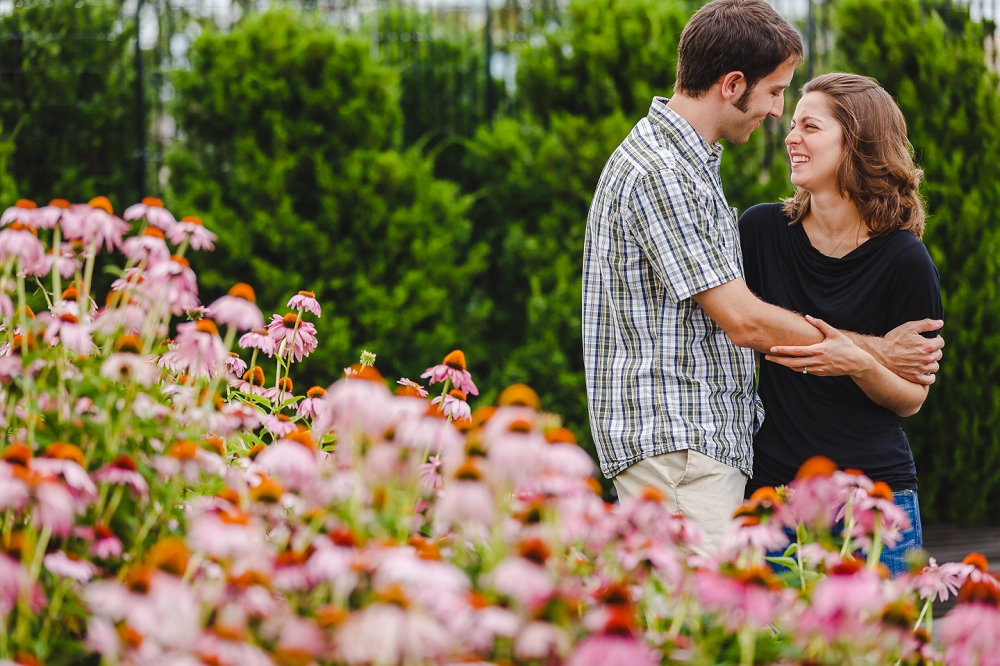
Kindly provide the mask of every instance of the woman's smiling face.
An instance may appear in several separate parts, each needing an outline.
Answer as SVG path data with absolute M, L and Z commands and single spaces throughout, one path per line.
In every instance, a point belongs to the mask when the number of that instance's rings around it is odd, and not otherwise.
M 785 142 L 791 161 L 791 183 L 813 193 L 821 189 L 837 189 L 836 174 L 844 155 L 843 128 L 835 118 L 827 95 L 819 92 L 811 92 L 804 95 L 799 102 L 792 120 L 790 132 L 786 137 Z

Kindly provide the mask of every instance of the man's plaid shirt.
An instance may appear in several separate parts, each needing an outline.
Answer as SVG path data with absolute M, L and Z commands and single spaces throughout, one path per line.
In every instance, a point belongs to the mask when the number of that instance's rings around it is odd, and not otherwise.
M 719 174 L 721 144 L 708 145 L 686 120 L 667 107 L 665 98 L 655 98 L 648 112 L 611 156 L 598 184 L 588 218 L 583 265 L 583 342 L 590 418 L 603 473 L 610 478 L 644 458 L 685 448 L 698 451 L 751 475 L 752 465 L 751 440 L 764 415 L 756 394 L 753 351 L 737 347 L 691 296 L 743 276 L 736 212 L 727 205 Z

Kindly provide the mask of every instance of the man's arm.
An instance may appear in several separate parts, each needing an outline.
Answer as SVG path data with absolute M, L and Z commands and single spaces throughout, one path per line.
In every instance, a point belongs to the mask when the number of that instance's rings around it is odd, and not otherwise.
M 882 365 L 906 381 L 927 386 L 934 383 L 945 342 L 940 336 L 930 339 L 923 337 L 920 333 L 937 331 L 944 325 L 941 320 L 925 319 L 905 323 L 889 332 L 884 338 L 866 336 L 851 332 L 842 331 L 854 344 L 871 355 Z M 817 351 L 805 346 L 775 346 L 769 350 L 772 357 L 804 357 L 813 356 Z
M 939 362 L 943 355 L 944 339 L 939 335 L 933 338 L 925 338 L 921 333 L 937 331 L 943 327 L 943 320 L 924 319 L 919 321 L 908 322 L 892 330 L 883 338 L 847 333 L 854 343 L 869 353 L 881 364 L 896 374 L 908 381 L 928 386 L 935 382 L 935 373 L 939 370 Z
M 812 345 L 823 341 L 824 335 L 800 315 L 762 301 L 750 291 L 743 279 L 735 279 L 713 288 L 701 292 L 692 296 L 698 305 L 716 322 L 737 346 L 747 347 L 767 354 L 775 345 Z

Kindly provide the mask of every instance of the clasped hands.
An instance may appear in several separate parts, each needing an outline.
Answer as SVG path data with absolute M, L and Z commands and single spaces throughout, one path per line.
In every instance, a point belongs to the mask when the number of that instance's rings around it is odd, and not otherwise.
M 810 346 L 774 346 L 764 359 L 797 371 L 820 376 L 851 376 L 860 372 L 874 360 L 904 379 L 917 384 L 928 386 L 934 383 L 945 343 L 943 337 L 925 338 L 921 333 L 939 330 L 943 325 L 943 321 L 930 319 L 908 322 L 892 330 L 881 338 L 842 332 L 817 318 L 806 315 L 805 320 L 824 334 L 824 341 Z

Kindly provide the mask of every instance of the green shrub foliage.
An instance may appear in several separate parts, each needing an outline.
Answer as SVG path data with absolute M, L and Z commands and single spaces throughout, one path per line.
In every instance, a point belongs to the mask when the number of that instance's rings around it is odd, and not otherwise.
M 361 347 L 378 352 L 383 371 L 412 375 L 423 368 L 400 367 L 401 358 L 418 358 L 410 350 L 421 349 L 423 357 L 434 358 L 476 336 L 476 326 L 488 304 L 477 301 L 470 284 L 483 269 L 485 247 L 472 241 L 472 226 L 466 215 L 470 202 L 452 183 L 434 178 L 432 163 L 415 149 L 400 152 L 401 120 L 396 72 L 371 62 L 368 42 L 344 36 L 303 14 L 281 9 L 249 17 L 228 35 L 209 30 L 192 46 L 190 70 L 176 73 L 177 102 L 174 112 L 186 138 L 168 155 L 174 198 L 205 217 L 219 235 L 221 250 L 211 261 L 197 262 L 205 289 L 223 292 L 234 275 L 254 284 L 264 309 L 280 312 L 287 294 L 301 289 L 313 291 L 324 305 L 324 332 L 315 366 L 323 376 L 355 360 Z
M 7 167 L 16 183 L 17 196 L 36 199 L 43 204 L 56 197 L 86 200 L 98 193 L 108 195 L 118 208 L 137 195 L 135 153 L 137 126 L 134 86 L 134 24 L 122 21 L 120 2 L 112 0 L 91 0 L 81 3 L 23 0 L 0 15 L 0 136 L 16 139 Z
M 951 2 L 919 3 L 912 0 L 842 0 L 836 8 L 838 67 L 875 77 L 898 101 L 907 120 L 910 137 L 926 179 L 922 191 L 927 203 L 928 223 L 924 239 L 940 272 L 945 312 L 945 357 L 924 409 L 904 425 L 915 453 L 919 478 L 922 510 L 929 520 L 968 523 L 996 522 L 995 508 L 1000 502 L 1000 161 L 1000 88 L 997 77 L 985 64 L 982 26 L 970 19 L 967 11 Z

